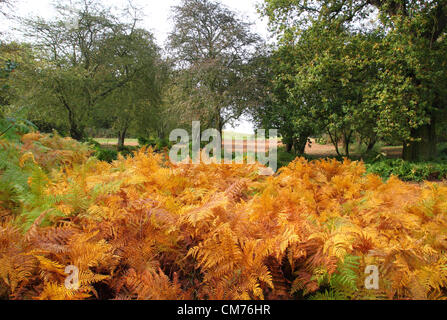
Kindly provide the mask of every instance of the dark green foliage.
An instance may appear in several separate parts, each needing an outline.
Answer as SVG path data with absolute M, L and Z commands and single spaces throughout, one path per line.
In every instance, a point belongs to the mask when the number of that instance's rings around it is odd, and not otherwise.
M 435 162 L 408 162 L 401 159 L 387 159 L 374 162 L 375 163 L 366 164 L 367 172 L 377 174 L 386 179 L 393 175 L 394 175 L 405 181 L 416 181 L 418 182 L 426 180 L 441 180 L 447 178 L 447 162 L 443 161 Z
M 157 143 L 155 139 L 142 137 L 138 137 L 138 141 L 139 145 L 143 147 L 144 146 L 148 146 L 155 147 Z
M 151 147 L 156 151 L 162 151 L 166 148 L 171 148 L 173 144 L 166 138 L 149 138 L 139 137 L 138 140 L 140 147 L 144 146 Z
M 442 143 L 438 144 L 438 159 L 445 160 L 447 160 L 447 142 Z
M 123 156 L 125 157 L 132 156 L 135 151 L 139 149 L 138 147 L 124 146 L 118 148 L 118 152 Z
M 93 139 L 89 138 L 91 139 L 87 139 L 86 142 L 89 145 L 96 149 L 101 147 L 101 144 Z
M 97 147 L 96 150 L 95 154 L 94 154 L 99 160 L 109 162 L 109 163 L 115 160 L 117 160 L 118 156 L 118 151 L 114 149 L 105 148 L 101 147 Z
M 286 151 L 285 148 L 278 148 L 277 155 L 278 163 L 278 168 L 284 167 L 286 166 L 296 158 L 297 157 L 293 154 Z
M 136 147 L 125 146 L 118 149 L 114 147 L 109 148 L 101 146 L 100 144 L 94 141 L 89 141 L 89 145 L 90 143 L 94 147 L 95 151 L 94 156 L 100 160 L 103 161 L 111 163 L 112 162 L 118 159 L 118 155 L 120 154 L 125 157 L 133 156 L 134 152 L 138 150 L 140 148 Z
M 167 138 L 163 138 L 161 139 L 157 139 L 156 142 L 156 149 L 158 150 L 162 150 L 166 148 L 170 148 L 172 147 L 172 143 Z
M 36 126 L 39 131 L 39 132 L 46 133 L 51 133 L 55 130 L 62 136 L 68 136 L 69 134 L 69 128 L 66 124 L 56 120 L 56 121 L 40 119 L 35 120 L 31 118 L 31 120 Z
M 4 66 L 0 67 L 0 78 L 3 79 L 8 79 L 11 73 L 13 73 L 17 67 L 18 66 L 17 63 L 10 60 L 7 60 L 4 64 Z M 0 88 L 1 90 L 5 90 L 9 88 L 9 85 L 7 84 L 3 84 Z

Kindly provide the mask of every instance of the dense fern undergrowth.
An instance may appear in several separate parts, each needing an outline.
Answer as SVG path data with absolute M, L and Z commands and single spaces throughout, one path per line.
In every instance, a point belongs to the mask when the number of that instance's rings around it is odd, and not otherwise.
M 88 146 L 56 135 L 30 133 L 22 136 L 20 142 L 0 141 L 0 298 L 5 299 L 444 299 L 447 295 L 447 186 L 442 183 L 407 184 L 393 177 L 384 182 L 378 175 L 366 174 L 363 163 L 297 159 L 271 177 L 259 175 L 259 165 L 172 165 L 164 156 L 143 148 L 132 156 L 107 163 L 92 157 Z M 68 264 L 79 268 L 80 289 L 65 288 L 65 268 Z M 365 286 L 365 267 L 375 265 L 379 270 L 379 288 L 368 290 Z

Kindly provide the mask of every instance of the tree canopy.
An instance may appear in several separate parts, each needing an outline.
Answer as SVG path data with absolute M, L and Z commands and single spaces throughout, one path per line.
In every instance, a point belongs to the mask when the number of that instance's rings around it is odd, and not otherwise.
M 238 119 L 247 107 L 250 87 L 250 70 L 248 64 L 256 48 L 260 43 L 260 37 L 250 31 L 251 25 L 244 21 L 233 12 L 218 2 L 207 0 L 183 0 L 181 4 L 173 8 L 174 29 L 169 37 L 169 46 L 172 50 L 172 56 L 176 62 L 178 74 L 178 83 L 184 92 L 183 97 L 187 97 L 188 105 L 193 118 L 221 131 L 226 124 Z
M 292 102 L 292 108 L 303 110 L 317 125 L 316 130 L 331 132 L 335 143 L 339 134 L 347 145 L 352 132 L 357 132 L 373 141 L 377 138 L 402 140 L 404 144 L 404 158 L 411 160 L 428 160 L 436 155 L 436 124 L 445 112 L 447 76 L 445 66 L 445 30 L 447 19 L 447 1 L 350 1 L 334 0 L 312 1 L 290 0 L 266 0 L 262 12 L 269 17 L 270 25 L 279 38 L 278 64 L 287 64 L 275 78 L 285 90 L 286 101 Z M 302 112 L 298 112 L 298 120 L 303 117 Z
M 36 114 L 42 119 L 63 114 L 69 126 L 70 135 L 77 139 L 85 138 L 85 128 L 98 112 L 103 109 L 105 103 L 109 103 L 107 110 L 101 114 L 111 121 L 123 110 L 139 104 L 142 99 L 155 101 L 159 93 L 156 89 L 156 71 L 159 60 L 158 48 L 154 42 L 152 34 L 137 27 L 138 20 L 136 16 L 118 17 L 113 15 L 109 9 L 92 0 L 77 1 L 75 8 L 59 5 L 60 18 L 53 21 L 46 21 L 40 18 L 23 20 L 26 35 L 30 37 L 34 45 L 32 54 L 35 63 L 23 68 L 19 74 L 23 92 L 32 92 L 32 94 L 23 94 L 23 103 L 32 105 Z M 142 84 L 151 89 L 145 91 L 145 96 L 130 96 L 124 91 L 130 87 L 140 88 Z M 77 21 L 75 26 L 65 21 Z M 126 99 L 119 94 L 127 95 Z M 145 89 L 135 89 L 140 92 Z

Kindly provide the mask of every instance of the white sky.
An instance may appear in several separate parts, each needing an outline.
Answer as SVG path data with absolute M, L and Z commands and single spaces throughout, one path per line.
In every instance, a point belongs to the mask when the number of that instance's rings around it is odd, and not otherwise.
M 158 45 L 163 45 L 168 35 L 172 28 L 172 22 L 170 19 L 170 10 L 172 6 L 180 4 L 181 0 L 132 0 L 137 6 L 143 8 L 144 21 L 142 21 L 141 26 L 154 33 L 157 39 Z M 267 20 L 259 15 L 256 10 L 256 5 L 263 2 L 261 0 L 218 0 L 220 2 L 249 20 L 243 19 L 254 23 L 253 30 L 265 38 L 268 38 L 267 25 Z M 45 18 L 49 18 L 53 17 L 55 13 L 52 4 L 55 0 L 14 0 L 15 5 L 14 10 L 14 14 L 24 17 L 27 16 L 41 16 Z M 4 17 L 0 16 L 0 31 L 8 33 L 9 29 L 14 26 L 14 22 L 6 20 Z M 121 8 L 126 6 L 128 0 L 103 0 L 106 5 Z
M 139 7 L 144 8 L 144 19 L 141 23 L 141 26 L 152 32 L 155 36 L 159 45 L 163 46 L 172 27 L 171 14 L 171 7 L 180 3 L 180 0 L 132 0 Z M 232 10 L 238 12 L 247 21 L 254 22 L 253 31 L 261 35 L 263 38 L 268 39 L 267 22 L 266 18 L 261 18 L 257 11 L 255 6 L 263 0 L 220 0 L 220 2 Z M 15 0 L 14 14 L 24 17 L 31 16 L 40 16 L 46 18 L 52 18 L 55 14 L 52 4 L 55 0 Z M 11 30 L 15 25 L 14 20 L 7 20 L 0 15 L 0 32 L 8 38 L 14 38 L 14 34 L 11 34 Z M 235 128 L 226 128 L 232 130 L 243 133 L 252 133 L 253 129 L 252 124 L 246 121 L 242 121 L 240 125 Z M 110 6 L 124 7 L 128 0 L 104 0 L 104 3 Z

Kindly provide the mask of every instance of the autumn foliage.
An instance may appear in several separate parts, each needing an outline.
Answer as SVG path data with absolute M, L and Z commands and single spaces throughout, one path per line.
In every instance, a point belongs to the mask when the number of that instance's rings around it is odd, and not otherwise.
M 3 299 L 361 299 L 444 299 L 447 295 L 447 188 L 445 184 L 426 183 L 422 185 L 408 184 L 393 177 L 385 183 L 376 175 L 366 175 L 364 165 L 358 162 L 312 161 L 297 159 L 272 177 L 259 175 L 259 165 L 175 165 L 166 160 L 166 156 L 144 148 L 128 158 L 122 158 L 110 164 L 91 157 L 87 147 L 69 139 L 35 133 L 23 135 L 21 145 L 0 141 L 0 294 Z M 365 289 L 365 267 L 375 264 L 380 270 L 379 290 Z M 80 289 L 76 290 L 67 289 L 64 284 L 67 275 L 64 271 L 69 264 L 79 268 Z M 13 173 L 20 178 L 11 183 Z

